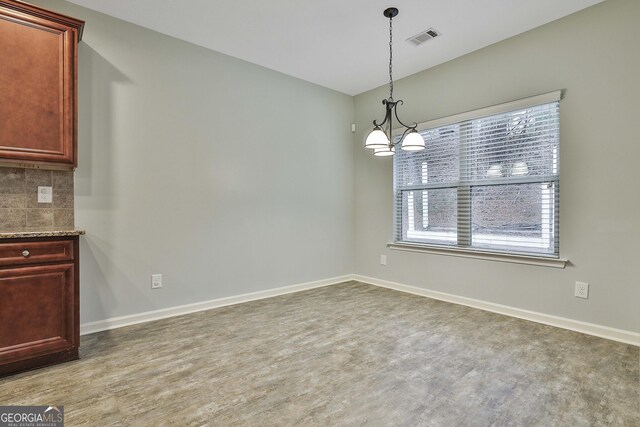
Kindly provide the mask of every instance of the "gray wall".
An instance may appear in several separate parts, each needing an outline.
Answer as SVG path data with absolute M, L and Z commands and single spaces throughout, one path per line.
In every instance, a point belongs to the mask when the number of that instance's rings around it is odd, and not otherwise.
M 41 5 L 87 21 L 79 53 L 79 166 L 76 172 L 76 225 L 88 231 L 81 240 L 81 319 L 83 323 L 129 314 L 339 276 L 353 272 L 353 156 L 352 144 L 353 98 L 61 1 L 36 1 Z M 150 290 L 150 274 L 163 273 L 164 289 Z
M 561 255 L 572 262 L 565 270 L 480 260 L 387 250 L 386 245 L 392 239 L 392 161 L 373 157 L 362 145 L 372 121 L 383 113 L 380 101 L 388 95 L 386 86 L 355 97 L 356 121 L 359 131 L 355 137 L 355 273 L 471 298 L 632 331 L 640 331 L 640 282 L 638 278 L 640 193 L 635 178 L 640 151 L 636 129 L 640 95 L 640 56 L 638 52 L 640 4 L 637 0 L 610 0 L 588 9 L 439 66 L 398 81 L 394 93 L 406 103 L 400 107 L 400 117 L 406 122 L 419 122 L 559 89 L 566 89 L 566 97 L 561 103 L 561 132 L 560 237 Z M 590 296 L 587 301 L 573 297 L 575 280 L 590 282 Z M 379 254 L 387 254 L 388 266 L 379 265 Z M 416 49 L 416 54 L 429 54 L 427 44 Z

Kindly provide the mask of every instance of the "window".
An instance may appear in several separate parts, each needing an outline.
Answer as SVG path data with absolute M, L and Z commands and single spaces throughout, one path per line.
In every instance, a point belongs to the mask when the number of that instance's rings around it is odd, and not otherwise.
M 397 150 L 394 162 L 395 242 L 450 247 L 472 250 L 554 257 L 559 255 L 559 109 L 560 91 L 422 124 L 419 129 L 426 142 L 426 150 L 416 152 Z

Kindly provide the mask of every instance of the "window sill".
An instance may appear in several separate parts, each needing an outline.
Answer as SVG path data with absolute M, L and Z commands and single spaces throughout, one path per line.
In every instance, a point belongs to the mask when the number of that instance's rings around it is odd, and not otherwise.
M 451 256 L 488 260 L 493 261 L 514 263 L 547 267 L 560 268 L 564 269 L 569 260 L 548 257 L 511 254 L 472 250 L 415 244 L 403 243 L 388 243 L 387 246 L 393 250 L 398 250 L 433 254 Z

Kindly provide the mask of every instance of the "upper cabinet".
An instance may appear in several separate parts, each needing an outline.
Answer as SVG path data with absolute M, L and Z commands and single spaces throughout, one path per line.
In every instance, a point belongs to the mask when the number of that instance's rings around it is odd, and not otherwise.
M 20 1 L 0 0 L 0 163 L 45 164 L 72 168 L 77 166 L 77 47 L 82 35 L 84 21 L 55 13 Z

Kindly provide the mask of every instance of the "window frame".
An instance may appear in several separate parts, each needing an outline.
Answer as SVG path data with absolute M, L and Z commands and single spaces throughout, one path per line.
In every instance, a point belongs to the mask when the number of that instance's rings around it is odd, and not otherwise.
M 511 244 L 514 250 L 500 250 L 479 246 L 471 246 L 472 231 L 471 226 L 471 212 L 472 188 L 480 186 L 527 184 L 548 182 L 555 186 L 554 197 L 559 197 L 559 150 L 555 167 L 558 173 L 547 176 L 531 176 L 512 178 L 507 182 L 486 180 L 481 185 L 460 179 L 442 185 L 432 184 L 417 184 L 415 190 L 427 190 L 426 185 L 431 191 L 434 187 L 454 189 L 457 193 L 456 212 L 455 242 L 451 243 L 450 235 L 444 244 L 415 242 L 404 240 L 402 212 L 403 204 L 411 201 L 403 201 L 403 192 L 411 191 L 411 186 L 403 186 L 399 191 L 397 181 L 397 160 L 394 158 L 393 173 L 393 241 L 387 245 L 391 249 L 476 258 L 564 268 L 568 261 L 560 257 L 559 238 L 559 230 L 554 230 L 554 253 L 538 253 L 518 251 L 516 244 Z M 559 90 L 540 95 L 470 111 L 417 124 L 420 130 L 434 129 L 469 121 L 530 108 L 536 106 L 558 102 L 562 99 L 563 91 Z M 461 209 L 461 191 L 465 197 L 465 202 L 469 204 L 469 209 Z M 451 234 L 450 232 L 420 231 L 422 233 Z M 559 205 L 559 200 L 548 209 L 556 209 Z M 412 222 L 411 214 L 406 223 Z M 473 239 L 477 242 L 478 235 L 474 235 Z M 461 217 L 460 212 L 467 213 Z M 464 166 L 459 166 L 461 172 Z M 559 224 L 554 222 L 554 228 Z M 463 162 L 462 156 L 458 161 Z M 544 239 L 543 235 L 538 239 Z M 462 238 L 463 244 L 459 244 Z

